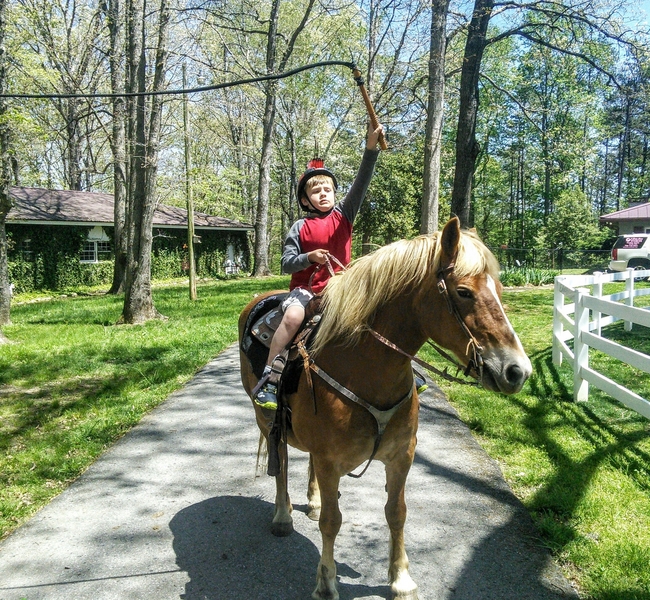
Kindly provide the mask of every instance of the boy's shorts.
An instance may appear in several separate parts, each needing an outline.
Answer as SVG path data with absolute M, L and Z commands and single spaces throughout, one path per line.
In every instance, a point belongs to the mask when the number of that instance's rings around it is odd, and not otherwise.
M 306 289 L 302 288 L 294 288 L 290 293 L 288 297 L 281 303 L 281 308 L 284 313 L 290 307 L 296 305 L 301 305 L 304 309 L 312 298 L 315 295 Z

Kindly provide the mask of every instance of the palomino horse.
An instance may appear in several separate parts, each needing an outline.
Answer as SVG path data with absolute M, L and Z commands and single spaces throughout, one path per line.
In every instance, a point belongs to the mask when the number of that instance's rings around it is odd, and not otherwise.
M 319 527 L 322 535 L 322 550 L 317 572 L 317 583 L 313 599 L 337 599 L 334 543 L 342 521 L 338 503 L 339 479 L 373 457 L 385 464 L 387 499 L 384 511 L 390 531 L 389 576 L 392 593 L 399 599 L 417 599 L 417 586 L 409 574 L 403 531 L 406 517 L 405 484 L 415 453 L 419 402 L 414 383 L 411 358 L 429 338 L 449 351 L 490 390 L 510 394 L 518 392 L 531 373 L 531 364 L 501 305 L 497 260 L 472 231 L 462 231 L 455 217 L 438 233 L 388 245 L 352 263 L 348 270 L 331 279 L 324 293 L 323 316 L 306 364 L 294 391 L 284 395 L 291 414 L 287 443 L 310 454 L 310 479 L 308 489 L 308 506 L 314 514 L 320 509 Z M 292 532 L 291 505 L 286 489 L 286 470 L 276 477 L 277 490 L 272 531 L 279 536 Z M 241 375 L 249 397 L 258 380 L 247 357 L 241 353 Z M 255 406 L 257 422 L 265 438 L 269 433 L 269 413 Z M 267 295 L 253 299 L 240 316 L 240 339 L 249 314 Z M 378 431 L 384 429 L 377 447 Z

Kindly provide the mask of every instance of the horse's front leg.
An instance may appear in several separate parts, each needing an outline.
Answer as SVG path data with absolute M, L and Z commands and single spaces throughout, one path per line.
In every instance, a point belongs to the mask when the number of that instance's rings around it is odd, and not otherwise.
M 313 520 L 319 520 L 321 507 L 321 501 L 320 490 L 313 466 L 313 456 L 310 454 L 309 462 L 307 500 L 308 498 L 308 509 L 307 516 Z
M 319 487 L 322 506 L 319 521 L 319 526 L 322 538 L 322 550 L 317 572 L 317 584 L 312 596 L 315 600 L 338 600 L 339 596 L 336 587 L 336 567 L 334 559 L 334 543 L 341 526 L 342 518 L 338 502 L 338 490 L 340 477 L 331 465 L 319 463 L 318 459 L 313 459 L 313 465 Z
M 405 487 L 406 479 L 412 463 L 414 446 L 413 451 L 405 453 L 386 464 L 386 475 L 388 498 L 385 507 L 385 514 L 390 531 L 390 548 L 389 581 L 395 598 L 401 600 L 418 600 L 417 586 L 409 574 L 409 563 L 404 544 L 404 527 L 407 511 L 405 499 Z

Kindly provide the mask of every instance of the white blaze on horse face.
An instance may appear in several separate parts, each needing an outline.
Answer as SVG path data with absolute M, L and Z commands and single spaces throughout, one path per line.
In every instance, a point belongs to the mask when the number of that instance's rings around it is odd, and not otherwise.
M 487 286 L 493 295 L 496 302 L 500 309 L 504 319 L 508 326 L 516 341 L 518 348 L 521 353 L 525 355 L 524 349 L 517 334 L 511 324 L 506 314 L 500 299 L 498 295 L 495 282 L 493 278 L 487 273 Z

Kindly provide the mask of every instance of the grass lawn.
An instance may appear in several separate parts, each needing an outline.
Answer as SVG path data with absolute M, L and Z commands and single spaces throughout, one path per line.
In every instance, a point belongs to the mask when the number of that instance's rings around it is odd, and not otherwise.
M 559 369 L 553 365 L 551 355 L 553 290 L 528 290 L 503 293 L 506 309 L 533 363 L 533 374 L 520 394 L 509 397 L 443 382 L 441 386 L 487 452 L 500 464 L 506 480 L 531 513 L 539 529 L 542 542 L 550 548 L 583 597 L 601 600 L 650 600 L 650 421 L 627 409 L 592 386 L 588 403 L 572 403 L 572 371 L 566 362 Z M 646 398 L 650 398 L 650 377 L 591 350 L 590 360 L 593 366 Z M 639 326 L 628 334 L 618 322 L 607 330 L 607 337 L 650 354 L 650 331 Z
M 240 311 L 255 293 L 288 287 L 288 278 L 271 278 L 222 281 L 198 286 L 198 299 L 191 303 L 187 286 L 166 286 L 153 289 L 156 308 L 169 320 L 157 320 L 134 326 L 114 325 L 121 313 L 124 298 L 102 295 L 70 297 L 14 305 L 11 311 L 12 325 L 3 328 L 6 337 L 14 343 L 0 345 L 0 539 L 6 536 L 83 472 L 99 454 L 137 423 L 149 411 L 186 382 L 205 364 L 237 339 L 237 321 Z
M 170 319 L 137 326 L 114 326 L 122 307 L 122 299 L 100 295 L 60 298 L 12 306 L 12 325 L 2 329 L 13 344 L 0 346 L 0 537 L 5 537 L 74 480 L 104 450 L 236 338 L 237 315 L 255 293 L 288 286 L 287 278 L 227 280 L 199 285 L 197 302 L 190 302 L 186 285 L 154 288 L 155 306 Z M 548 546 L 585 598 L 601 600 L 650 600 L 650 422 L 592 388 L 588 403 L 575 404 L 571 400 L 572 373 L 568 364 L 556 369 L 551 360 L 552 289 L 531 289 L 504 293 L 507 310 L 534 365 L 534 373 L 520 394 L 508 397 L 441 381 L 441 385 L 485 449 L 501 466 L 506 479 L 536 520 L 542 542 Z M 646 398 L 650 397 L 650 378 L 595 353 L 591 362 Z M 617 325 L 607 329 L 607 336 L 650 353 L 650 334 L 641 327 L 628 333 Z M 437 357 L 423 349 L 423 357 L 437 363 Z

